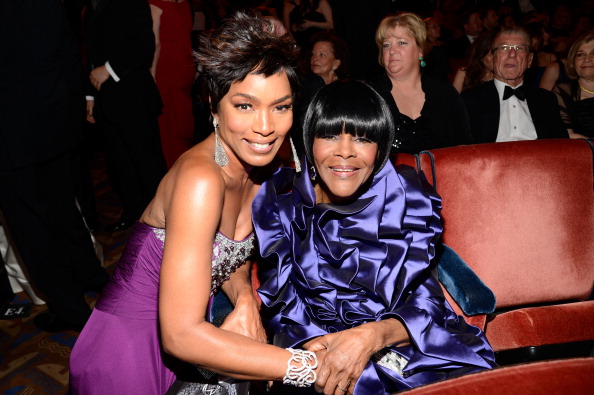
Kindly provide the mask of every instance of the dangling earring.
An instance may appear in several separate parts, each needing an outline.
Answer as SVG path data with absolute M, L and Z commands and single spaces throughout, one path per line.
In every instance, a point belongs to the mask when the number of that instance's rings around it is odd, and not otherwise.
M 213 117 L 213 125 L 215 129 L 215 148 L 214 159 L 217 164 L 222 167 L 226 166 L 229 162 L 228 157 L 220 140 L 218 136 L 218 132 L 219 126 L 215 119 Z
M 426 62 L 424 61 L 424 57 L 422 56 L 421 55 L 419 59 L 420 61 L 420 65 L 421 67 L 425 67 L 426 66 Z
M 297 173 L 301 172 L 301 167 L 300 163 L 295 146 L 293 142 L 292 138 L 289 139 L 293 157 L 293 160 L 295 164 L 295 168 Z
M 309 169 L 309 177 L 312 182 L 316 182 L 315 181 L 317 177 L 316 170 L 314 165 L 312 165 Z

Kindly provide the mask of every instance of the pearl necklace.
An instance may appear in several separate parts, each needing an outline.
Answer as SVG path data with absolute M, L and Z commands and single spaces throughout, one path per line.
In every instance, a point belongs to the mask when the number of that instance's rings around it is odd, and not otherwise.
M 581 81 L 580 83 L 578 79 L 578 84 L 581 90 L 582 90 L 590 94 L 594 95 L 594 91 L 589 90 L 583 86 L 582 87 Z

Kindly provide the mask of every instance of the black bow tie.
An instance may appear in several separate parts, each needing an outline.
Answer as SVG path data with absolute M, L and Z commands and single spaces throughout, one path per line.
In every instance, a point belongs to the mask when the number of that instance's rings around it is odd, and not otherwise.
M 511 96 L 515 95 L 519 100 L 524 101 L 525 99 L 525 93 L 524 86 L 521 86 L 515 89 L 511 87 L 506 85 L 504 91 L 503 100 L 508 100 Z

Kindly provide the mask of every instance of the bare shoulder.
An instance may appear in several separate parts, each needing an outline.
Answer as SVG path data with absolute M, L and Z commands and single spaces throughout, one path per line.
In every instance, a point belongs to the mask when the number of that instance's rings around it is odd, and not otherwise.
M 163 180 L 165 196 L 169 195 L 173 198 L 172 194 L 181 193 L 193 193 L 198 189 L 203 192 L 206 187 L 208 193 L 223 192 L 225 187 L 225 181 L 219 167 L 211 156 L 210 151 L 199 146 L 196 146 L 182 155 Z
M 142 220 L 154 226 L 160 227 L 164 226 L 173 209 L 182 210 L 188 213 L 203 209 L 213 209 L 221 205 L 224 197 L 225 181 L 221 173 L 220 168 L 209 155 L 209 150 L 197 145 L 182 155 L 164 177 L 161 182 L 154 198 L 143 215 Z

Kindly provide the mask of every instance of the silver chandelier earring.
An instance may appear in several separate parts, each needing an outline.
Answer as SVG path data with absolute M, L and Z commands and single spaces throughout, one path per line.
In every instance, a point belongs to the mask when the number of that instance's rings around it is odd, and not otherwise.
M 296 172 L 301 172 L 301 167 L 298 155 L 294 144 L 292 138 L 289 139 L 292 152 L 293 158 L 295 165 Z
M 222 167 L 226 166 L 230 162 L 227 155 L 218 136 L 218 132 L 219 126 L 215 119 L 213 117 L 213 123 L 215 134 L 215 148 L 214 159 L 217 164 Z

